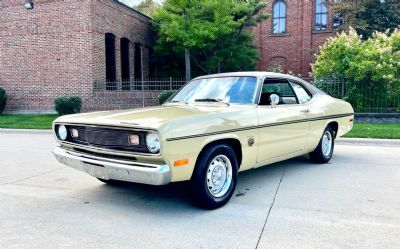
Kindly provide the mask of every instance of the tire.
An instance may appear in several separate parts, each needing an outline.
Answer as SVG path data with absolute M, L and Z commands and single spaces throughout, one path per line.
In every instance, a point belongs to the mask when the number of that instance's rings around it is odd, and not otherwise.
M 324 130 L 324 132 L 320 140 L 318 145 L 314 151 L 309 154 L 311 160 L 317 163 L 327 163 L 332 158 L 334 147 L 334 133 L 333 129 L 329 126 Z
M 237 183 L 238 163 L 236 155 L 232 148 L 225 144 L 213 144 L 205 149 L 198 158 L 190 183 L 193 202 L 199 206 L 208 209 L 215 209 L 224 205 L 229 201 L 233 194 Z

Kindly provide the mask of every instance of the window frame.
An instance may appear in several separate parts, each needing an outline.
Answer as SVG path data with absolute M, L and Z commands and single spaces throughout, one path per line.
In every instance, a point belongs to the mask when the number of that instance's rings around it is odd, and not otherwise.
M 117 77 L 117 65 L 116 44 L 116 38 L 115 34 L 111 33 L 106 33 L 105 32 L 104 37 L 105 69 L 105 73 L 106 89 L 109 90 L 117 90 L 117 83 L 116 85 Z
M 277 0 L 273 3 L 272 7 L 272 11 L 271 26 L 271 34 L 274 35 L 280 35 L 287 34 L 287 4 L 285 0 Z M 274 30 L 274 24 L 275 20 L 278 20 L 278 27 L 280 27 L 280 20 L 283 19 L 284 19 L 285 27 L 283 32 L 279 32 L 275 33 Z M 280 12 L 279 10 L 278 17 L 275 16 L 275 11 L 274 11 L 276 3 L 277 4 L 283 4 L 285 8 L 284 15 L 283 17 L 280 16 Z M 280 10 L 280 8 L 278 9 Z
M 264 85 L 267 84 L 266 81 L 277 81 L 275 84 L 276 84 L 287 83 L 290 89 L 291 90 L 296 101 L 296 103 L 290 104 L 280 104 L 279 106 L 287 105 L 289 106 L 298 105 L 299 103 L 298 97 L 297 97 L 296 93 L 290 83 L 290 80 L 285 78 L 269 78 L 267 77 L 263 79 L 261 84 L 259 96 L 257 104 L 259 106 L 271 106 L 270 104 L 268 105 L 260 105 L 261 97 L 263 92 L 262 91 Z M 271 82 L 270 84 L 274 84 L 274 83 Z M 285 96 L 280 96 L 283 97 Z
M 339 12 L 335 12 L 333 15 L 332 24 L 332 28 L 335 30 L 342 28 L 344 26 L 345 22 L 343 14 Z M 336 26 L 335 25 L 335 20 L 336 18 L 342 22 Z
M 319 32 L 323 32 L 328 30 L 329 24 L 329 9 L 326 0 L 314 0 L 314 31 Z M 317 29 L 317 20 L 322 20 L 322 17 L 322 16 L 326 15 L 326 28 L 322 29 L 322 28 Z M 324 5 L 326 10 L 326 12 L 318 12 L 318 1 L 320 1 L 320 5 Z M 319 15 L 321 18 L 318 18 Z
M 197 77 L 188 81 L 173 94 L 165 101 L 163 105 L 166 104 L 175 104 L 177 103 L 170 102 L 182 89 L 192 82 L 198 80 L 203 80 L 219 78 L 238 77 L 243 77 L 254 78 L 256 79 L 256 83 L 254 99 L 251 103 L 229 103 L 229 105 L 245 105 L 250 106 L 248 105 L 254 106 L 254 105 L 258 106 L 259 99 L 261 95 L 262 87 L 263 83 L 262 83 L 265 79 L 252 75 L 248 74 L 250 75 L 238 75 L 240 76 L 232 75 L 228 75 L 210 76 L 212 77 L 207 76 L 203 76 Z M 196 102 L 199 103 L 203 103 L 201 102 Z M 207 102 L 202 102 L 205 103 Z
M 298 104 L 305 104 L 309 102 L 313 99 L 314 95 L 306 86 L 298 81 L 290 79 L 289 80 L 288 79 L 290 85 L 290 83 L 296 84 L 302 87 L 310 97 L 310 99 L 302 103 L 300 103 L 299 99 L 293 87 L 291 86 L 292 87 L 298 101 Z
M 258 107 L 262 107 L 271 106 L 269 105 L 261 105 L 259 104 L 261 99 L 262 89 L 263 86 L 265 81 L 270 80 L 284 80 L 288 82 L 293 91 L 297 101 L 297 105 L 302 105 L 307 104 L 314 99 L 315 95 L 325 94 L 324 92 L 317 88 L 317 90 L 308 87 L 307 84 L 312 84 L 308 82 L 301 79 L 294 79 L 291 77 L 286 78 L 284 77 L 276 77 L 266 76 L 261 78 L 260 77 L 258 93 L 258 97 L 256 99 L 256 103 L 255 103 Z M 296 83 L 297 84 L 303 87 L 311 97 L 308 101 L 303 103 L 299 103 L 298 98 L 294 90 L 290 84 L 290 82 Z M 288 104 L 291 105 L 296 105 L 294 104 Z M 303 81 L 305 82 L 303 84 L 302 80 Z
M 133 76 L 135 81 L 140 80 L 142 80 L 143 76 L 143 63 L 142 65 L 143 59 L 143 53 L 142 44 L 138 42 L 136 42 L 135 41 L 133 50 L 134 56 L 134 63 L 133 68 L 134 66 L 134 76 Z
M 130 55 L 131 51 L 130 50 L 130 41 L 127 37 L 123 37 L 121 38 L 120 39 L 120 65 L 121 81 L 124 82 L 130 82 L 131 78 L 131 74 Z M 125 90 L 130 90 L 128 89 L 122 89 Z

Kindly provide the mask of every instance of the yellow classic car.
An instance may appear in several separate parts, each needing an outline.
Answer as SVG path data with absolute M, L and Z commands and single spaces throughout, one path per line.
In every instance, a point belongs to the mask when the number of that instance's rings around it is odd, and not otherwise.
M 228 202 L 234 192 L 239 172 L 259 167 L 305 154 L 309 154 L 310 159 L 317 163 L 326 163 L 332 158 L 335 139 L 351 130 L 353 126 L 354 111 L 349 103 L 332 97 L 301 79 L 289 75 L 264 72 L 241 72 L 209 75 L 196 78 L 186 84 L 162 106 L 130 110 L 97 112 L 63 116 L 54 121 L 53 127 L 59 146 L 54 149 L 53 153 L 59 162 L 92 175 L 103 182 L 124 181 L 155 185 L 164 185 L 171 182 L 190 181 L 193 200 L 198 204 L 207 208 L 217 208 Z

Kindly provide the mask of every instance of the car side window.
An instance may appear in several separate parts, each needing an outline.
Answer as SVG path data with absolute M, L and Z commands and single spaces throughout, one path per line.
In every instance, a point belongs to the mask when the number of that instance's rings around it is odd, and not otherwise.
M 267 79 L 269 80 L 265 80 L 262 89 L 259 105 L 270 105 L 270 97 L 273 93 L 279 96 L 279 105 L 284 104 L 297 104 L 297 100 L 295 94 L 292 89 L 288 81 L 284 80 L 275 80 Z
M 300 104 L 304 103 L 308 101 L 312 98 L 312 95 L 301 85 L 297 83 L 295 83 L 291 81 L 290 83 L 295 93 Z

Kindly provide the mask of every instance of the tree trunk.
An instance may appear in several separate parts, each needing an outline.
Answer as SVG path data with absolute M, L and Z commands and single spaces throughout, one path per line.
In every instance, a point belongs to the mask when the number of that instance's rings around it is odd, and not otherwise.
M 191 79 L 191 72 L 190 55 L 190 50 L 187 48 L 185 48 L 185 65 L 186 77 L 186 81 L 192 80 Z

